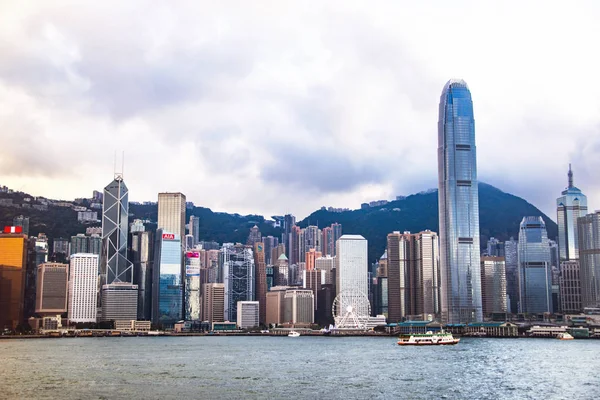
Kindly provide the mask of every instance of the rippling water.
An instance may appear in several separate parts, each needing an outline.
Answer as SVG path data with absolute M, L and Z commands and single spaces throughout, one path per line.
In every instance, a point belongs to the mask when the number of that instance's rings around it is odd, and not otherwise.
M 600 398 L 600 341 L 590 340 L 561 341 L 553 339 L 494 339 L 464 338 L 458 346 L 414 347 L 398 347 L 394 338 L 260 337 L 137 337 L 133 338 L 85 338 L 61 339 L 0 340 L 0 398 L 67 399 L 239 398 L 269 398 L 280 399 L 303 398 L 444 398 L 509 399 Z

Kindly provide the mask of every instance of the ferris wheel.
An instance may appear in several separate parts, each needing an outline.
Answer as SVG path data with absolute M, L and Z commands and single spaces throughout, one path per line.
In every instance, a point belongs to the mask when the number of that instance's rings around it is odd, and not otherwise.
M 370 302 L 367 296 L 363 293 L 352 290 L 342 290 L 333 301 L 332 312 L 335 322 L 336 328 L 341 329 L 366 329 L 371 312 Z

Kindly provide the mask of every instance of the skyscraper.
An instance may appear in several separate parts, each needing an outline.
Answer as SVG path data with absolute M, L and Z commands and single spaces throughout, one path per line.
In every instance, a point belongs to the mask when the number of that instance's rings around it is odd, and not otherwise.
M 255 297 L 259 304 L 259 321 L 261 324 L 265 324 L 266 318 L 266 304 L 267 282 L 267 278 L 266 269 L 264 244 L 261 242 L 254 242 L 254 262 L 256 274 L 255 285 Z
M 198 244 L 200 236 L 199 235 L 200 221 L 199 217 L 192 215 L 189 220 L 189 232 L 193 237 L 194 242 L 194 246 Z
M 360 235 L 343 235 L 337 242 L 336 255 L 336 289 L 337 295 L 344 291 L 358 298 L 368 298 L 369 289 L 368 288 L 368 244 L 366 239 Z M 359 315 L 369 316 L 368 309 L 363 307 L 354 311 Z
M 316 259 L 322 257 L 322 253 L 319 251 L 315 250 L 315 248 L 311 248 L 306 253 L 305 257 L 306 267 L 306 271 L 310 271 L 314 269 L 315 269 L 316 263 Z
M 489 256 L 481 258 L 482 301 L 484 315 L 495 313 L 507 313 L 507 308 L 506 277 L 505 270 L 505 261 L 503 257 Z
M 479 215 L 475 133 L 472 98 L 468 86 L 463 80 L 451 80 L 446 83 L 441 96 L 439 108 L 438 143 L 439 210 L 440 252 L 442 291 L 441 301 L 442 319 L 449 323 L 465 323 L 482 320 L 482 309 L 480 269 Z
M 183 285 L 181 263 L 182 265 L 181 237 L 177 234 L 171 233 L 159 228 L 156 235 L 156 239 L 152 285 L 152 323 L 166 327 L 171 327 L 177 322 L 182 319 Z
M 181 193 L 158 193 L 158 229 L 162 229 L 166 232 L 176 234 L 183 241 L 185 237 L 186 196 Z
M 247 241 L 247 245 L 254 247 L 254 244 L 262 241 L 262 236 L 260 231 L 257 225 L 254 225 L 250 230 L 249 235 Z
M 24 321 L 23 311 L 27 247 L 27 237 L 21 233 L 0 233 L 0 329 L 14 329 Z M 18 231 L 23 231 L 19 227 Z
M 573 173 L 569 163 L 568 182 L 568 186 L 562 193 L 561 197 L 557 198 L 557 212 L 558 234 L 560 261 L 579 259 L 578 246 L 579 248 L 578 237 L 577 222 L 578 218 L 587 214 L 587 198 L 578 188 L 574 186 Z
M 22 215 L 20 215 L 13 218 L 13 226 L 17 226 L 22 227 L 22 231 L 24 235 L 29 236 L 29 217 L 26 217 Z
M 333 232 L 333 244 L 332 246 L 333 252 L 332 256 L 336 256 L 336 250 L 337 252 L 336 244 L 342 235 L 342 225 L 338 223 L 332 223 L 331 228 Z
M 101 264 L 102 284 L 111 284 L 115 282 L 122 282 L 133 283 L 133 267 L 127 258 L 128 207 L 128 190 L 123 180 L 122 176 L 117 174 L 114 179 L 104 190 L 104 196 L 102 222 L 102 234 L 103 246 L 101 260 Z
M 552 273 L 550 263 L 550 250 L 545 223 L 541 217 L 524 217 L 520 225 L 518 250 L 519 286 L 520 292 L 519 311 L 523 313 L 543 313 L 552 311 Z
M 201 321 L 201 302 L 200 259 L 200 252 L 192 250 L 186 252 L 185 257 L 186 268 L 185 277 L 185 321 Z
M 224 293 L 225 291 L 224 284 L 220 283 L 208 283 L 203 285 L 203 320 L 208 321 L 211 326 L 213 322 L 224 322 Z
M 241 245 L 227 245 L 222 248 L 223 266 L 223 280 L 225 288 L 225 309 L 224 316 L 226 321 L 237 321 L 237 301 L 254 301 L 255 277 L 255 267 L 254 263 L 253 252 L 250 247 Z
M 578 260 L 574 260 L 572 261 L 563 261 L 561 264 L 561 272 L 559 280 L 561 311 L 566 314 L 573 314 L 582 312 L 581 288 L 580 269 L 580 265 Z
M 154 257 L 154 232 L 149 231 L 139 232 L 132 233 L 131 248 L 131 257 L 134 267 L 134 282 L 138 287 L 138 320 L 151 320 L 152 294 L 152 272 Z
M 518 313 L 519 291 L 518 266 L 518 242 L 512 237 L 504 243 L 505 261 L 505 268 L 507 287 L 507 299 L 508 311 L 514 314 Z
M 52 263 L 43 263 L 38 267 L 37 280 L 36 303 L 35 312 L 40 315 L 55 315 L 67 312 L 67 304 L 69 268 L 68 264 Z
M 70 258 L 69 298 L 68 305 L 68 319 L 72 322 L 96 322 L 97 312 L 97 288 L 99 276 L 98 275 L 98 254 L 73 254 Z
M 600 211 L 595 212 L 579 218 L 577 224 L 578 229 L 579 251 L 582 305 L 584 308 L 589 307 L 600 307 Z

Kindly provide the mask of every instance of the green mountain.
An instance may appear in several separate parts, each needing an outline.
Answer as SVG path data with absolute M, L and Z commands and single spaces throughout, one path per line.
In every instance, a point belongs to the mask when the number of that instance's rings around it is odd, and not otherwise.
M 369 242 L 369 259 L 374 262 L 382 255 L 386 245 L 386 235 L 393 231 L 406 231 L 417 232 L 427 229 L 438 232 L 438 200 L 437 191 L 428 191 L 408 196 L 401 200 L 393 201 L 383 206 L 337 213 L 320 209 L 298 223 L 302 228 L 310 224 L 317 225 L 322 228 L 336 222 L 343 224 L 343 233 L 362 234 Z M 504 192 L 488 184 L 480 183 L 479 189 L 481 245 L 484 246 L 490 236 L 503 240 L 518 236 L 519 224 L 524 215 L 542 216 L 546 223 L 549 237 L 554 239 L 557 235 L 557 225 L 538 209 L 523 199 Z M 214 212 L 207 208 L 195 207 L 187 210 L 187 217 L 194 215 L 200 217 L 200 235 L 202 240 L 222 242 L 246 242 L 250 228 L 256 224 L 264 236 L 272 235 L 281 238 L 282 229 L 273 227 L 263 216 L 233 214 Z M 31 205 L 37 202 L 32 198 L 26 208 L 18 207 L 0 206 L 0 226 L 11 225 L 14 216 L 22 214 L 30 217 L 30 235 L 36 235 L 40 232 L 46 233 L 49 238 L 68 237 L 85 231 L 86 226 L 77 222 L 77 213 L 70 208 L 49 206 L 47 211 L 33 209 Z M 130 208 L 130 220 L 136 218 L 157 221 L 157 204 L 146 205 L 131 203 Z M 26 204 L 24 199 L 31 196 L 21 193 L 0 193 L 0 199 L 12 199 L 14 204 Z

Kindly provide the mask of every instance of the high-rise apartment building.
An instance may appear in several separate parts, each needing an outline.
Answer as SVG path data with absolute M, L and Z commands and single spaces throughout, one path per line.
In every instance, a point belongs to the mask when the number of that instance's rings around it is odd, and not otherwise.
M 279 254 L 274 258 L 272 258 L 272 254 L 273 250 L 277 248 L 279 244 L 278 238 L 276 238 L 272 236 L 268 236 L 263 238 L 265 258 L 265 262 L 267 266 L 272 265 L 274 260 L 277 260 L 280 254 Z M 285 251 L 284 249 L 282 253 L 286 252 Z
M 574 186 L 573 173 L 569 163 L 568 180 L 568 186 L 556 200 L 557 207 L 558 236 L 560 260 L 574 260 L 579 258 L 578 249 L 578 238 L 577 219 L 587 214 L 587 197 L 583 194 L 581 190 Z
M 519 287 L 520 291 L 519 304 L 519 311 L 523 313 L 544 313 L 552 311 L 552 273 L 550 263 L 550 251 L 545 223 L 541 217 L 524 217 L 520 225 L 518 249 Z
M 479 272 L 480 260 L 478 188 L 475 133 L 472 98 L 466 82 L 462 80 L 451 80 L 446 83 L 441 96 L 439 110 L 438 141 L 439 210 L 440 252 L 442 291 L 441 300 L 442 320 L 448 323 L 467 323 L 482 320 L 481 282 Z
M 580 265 L 578 260 L 571 261 L 563 261 L 561 264 L 561 271 L 559 279 L 561 310 L 564 314 L 574 314 L 579 313 L 583 310 L 582 306 L 581 291 Z
M 242 329 L 246 329 L 260 326 L 259 325 L 259 301 L 239 301 L 237 304 L 237 326 Z
M 192 250 L 185 253 L 185 263 L 186 267 L 185 272 L 185 299 L 184 303 L 185 307 L 185 321 L 200 321 L 201 319 L 202 306 L 201 289 L 201 267 L 200 252 Z
M 577 222 L 579 246 L 579 257 L 581 285 L 582 304 L 583 308 L 590 307 L 600 307 L 600 211 L 595 212 L 579 218 Z
M 23 322 L 24 318 L 23 311 L 27 255 L 27 236 L 22 233 L 0 233 L 0 329 L 14 329 Z M 18 230 L 22 231 L 22 229 L 14 229 L 15 232 Z
M 211 326 L 213 322 L 224 322 L 225 292 L 224 284 L 220 283 L 208 283 L 203 285 L 203 320 L 208 321 Z
M 306 266 L 306 271 L 311 271 L 315 269 L 316 265 L 316 259 L 322 257 L 322 253 L 313 248 L 312 248 L 306 253 L 305 257 L 306 261 L 305 260 Z
M 99 235 L 95 234 L 90 235 L 80 234 L 71 237 L 70 254 L 85 253 L 101 255 L 102 249 L 102 239 Z
M 395 232 L 388 235 L 387 262 L 387 286 L 388 296 L 387 303 L 389 320 L 396 322 L 408 317 L 426 319 L 430 316 L 438 316 L 440 312 L 440 283 L 439 250 L 439 241 L 436 233 L 429 231 L 424 231 L 416 234 Z
M 369 291 L 368 272 L 368 244 L 366 239 L 360 235 L 344 235 L 337 241 L 336 254 L 336 290 L 338 296 L 341 292 L 345 292 L 350 296 L 354 296 L 360 299 L 364 298 L 368 298 Z M 357 315 L 369 315 L 368 306 L 361 306 L 355 311 Z M 360 300 L 355 304 L 362 304 Z
M 254 248 L 254 263 L 256 275 L 255 284 L 255 297 L 258 301 L 259 305 L 259 320 L 261 324 L 264 324 L 266 320 L 266 304 L 267 282 L 267 278 L 265 257 L 266 253 L 262 242 L 255 242 L 253 246 Z
M 182 240 L 185 236 L 186 199 L 185 195 L 181 193 L 158 193 L 158 229 L 163 229 L 163 231 L 175 234 Z
M 13 218 L 13 226 L 18 226 L 22 228 L 22 233 L 27 236 L 29 236 L 29 217 L 26 217 L 22 215 L 20 215 Z
M 481 276 L 483 312 L 484 316 L 494 313 L 507 313 L 506 277 L 505 270 L 505 259 L 502 257 L 491 256 L 481 257 Z
M 35 313 L 41 316 L 47 316 L 61 314 L 67 312 L 68 288 L 69 268 L 69 264 L 53 263 L 43 263 L 38 266 L 37 279 L 36 302 Z
M 192 215 L 189 219 L 189 233 L 192 235 L 193 239 L 193 245 L 196 246 L 199 242 L 200 236 L 199 232 L 200 226 L 200 218 L 196 216 Z
M 225 320 L 232 321 L 237 321 L 237 305 L 238 301 L 253 301 L 255 296 L 255 269 L 253 253 L 251 247 L 240 245 L 224 245 L 222 250 L 223 264 L 223 280 L 225 287 Z
M 331 226 L 333 233 L 333 254 L 330 254 L 335 257 L 337 254 L 337 249 L 336 244 L 342 235 L 342 224 L 337 223 L 333 223 Z
M 262 235 L 257 225 L 254 225 L 250 230 L 249 235 L 247 241 L 247 245 L 254 247 L 254 243 L 262 242 Z
M 182 305 L 183 299 L 183 280 L 181 267 L 182 263 L 181 238 L 178 234 L 172 233 L 162 229 L 157 229 L 156 238 L 152 285 L 152 322 L 157 325 L 161 325 L 165 327 L 171 327 L 183 317 L 182 313 L 183 309 Z
M 98 255 L 81 253 L 71 255 L 70 260 L 70 270 L 68 299 L 68 319 L 72 322 L 96 322 L 97 314 L 97 292 L 99 276 L 98 275 L 98 267 L 99 259 Z
M 279 259 L 281 255 L 285 255 L 286 252 L 285 245 L 280 243 L 275 247 L 271 249 L 270 264 L 272 265 L 276 265 L 278 260 Z

